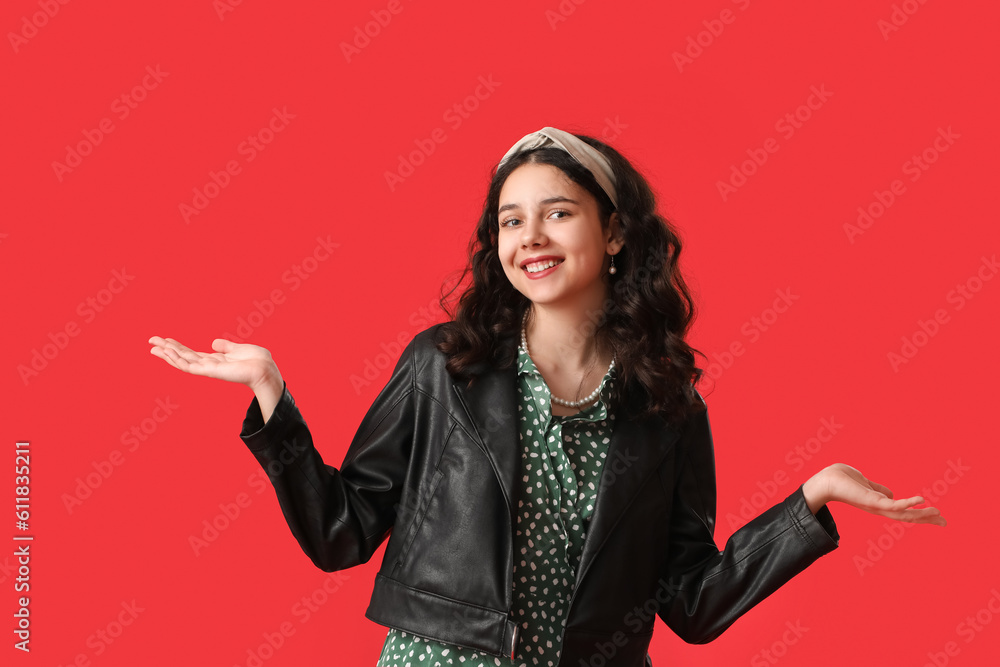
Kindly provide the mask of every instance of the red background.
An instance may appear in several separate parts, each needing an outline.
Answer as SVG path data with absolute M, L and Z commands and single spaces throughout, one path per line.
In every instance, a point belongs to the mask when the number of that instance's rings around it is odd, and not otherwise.
M 4 664 L 68 665 L 81 654 L 94 665 L 242 665 L 284 621 L 295 629 L 264 665 L 376 664 L 386 629 L 363 618 L 380 557 L 342 574 L 336 592 L 305 622 L 292 609 L 325 582 L 289 534 L 271 489 L 259 485 L 258 466 L 237 437 L 251 394 L 246 388 L 182 374 L 148 354 L 150 335 L 168 336 L 204 351 L 279 289 L 283 299 L 247 339 L 271 350 L 328 463 L 339 464 L 362 416 L 389 375 L 385 369 L 358 387 L 367 366 L 394 362 L 403 341 L 436 320 L 435 300 L 445 276 L 464 265 L 466 243 L 480 212 L 490 168 L 519 137 L 547 125 L 606 138 L 646 174 L 685 240 L 683 262 L 701 309 L 690 342 L 715 361 L 736 341 L 744 345 L 706 392 L 717 450 L 720 546 L 743 502 L 773 504 L 823 466 L 842 460 L 906 496 L 937 484 L 947 527 L 911 526 L 895 537 L 880 518 L 834 503 L 842 544 L 706 646 L 683 645 L 660 621 L 650 651 L 655 664 L 842 665 L 996 664 L 1000 624 L 987 604 L 1000 586 L 986 510 L 996 464 L 996 324 L 1000 283 L 985 264 L 1000 248 L 995 214 L 997 7 L 991 3 L 894 3 L 567 2 L 488 4 L 402 1 L 391 15 L 387 2 L 243 3 L 222 12 L 209 0 L 158 3 L 10 1 L 3 6 L 4 163 L 0 263 L 4 285 L 2 448 L 13 464 L 15 440 L 32 444 L 31 654 L 3 646 Z M 906 189 L 853 243 L 844 229 L 898 178 Z M 779 148 L 724 200 L 717 185 L 771 137 Z M 188 223 L 179 211 L 232 159 L 241 170 Z M 189 541 L 242 493 L 251 502 L 197 556 Z M 941 308 L 946 319 L 907 362 L 894 369 L 888 358 Z M 392 189 L 384 176 L 439 128 L 444 140 Z M 267 125 L 275 108 L 295 115 L 250 162 L 239 146 Z M 54 169 L 104 118 L 114 126 L 69 173 Z M 784 288 L 800 297 L 754 340 L 744 324 L 763 315 Z M 120 465 L 85 499 L 67 508 L 66 498 L 118 450 Z M 830 94 L 789 137 L 774 124 L 809 101 L 812 86 Z M 285 277 L 316 250 L 318 236 L 340 245 L 298 285 Z M 803 466 L 792 459 L 827 418 L 843 425 Z M 133 599 L 142 611 L 111 644 L 95 639 Z M 392 19 L 348 60 L 342 49 L 374 16 Z M 162 70 L 124 119 L 120 98 L 143 83 L 148 67 Z M 11 572 L 0 572 L 4 628 L 16 604 Z M 935 161 L 913 181 L 905 163 L 926 150 Z M 144 422 L 154 429 L 131 451 L 121 437 Z M 151 421 L 158 399 L 177 405 L 163 422 Z M 944 153 L 932 150 L 940 127 L 954 136 Z M 133 277 L 116 295 L 106 289 L 120 270 Z M 23 374 L 43 347 L 49 353 L 40 372 Z M 971 298 L 958 303 L 952 290 L 970 281 Z M 11 504 L 14 482 L 8 471 L 0 493 Z M 79 305 L 106 296 L 100 312 Z M 678 67 L 675 52 L 695 55 Z

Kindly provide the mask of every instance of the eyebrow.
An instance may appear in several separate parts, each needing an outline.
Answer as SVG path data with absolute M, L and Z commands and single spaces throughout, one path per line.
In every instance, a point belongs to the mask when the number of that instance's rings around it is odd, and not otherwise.
M 579 205 L 578 201 L 562 196 L 556 196 L 541 200 L 538 204 L 542 206 L 554 203 L 564 202 Z M 505 211 L 513 209 L 519 209 L 520 205 L 517 203 L 509 203 L 500 207 L 498 211 L 498 216 L 503 214 Z

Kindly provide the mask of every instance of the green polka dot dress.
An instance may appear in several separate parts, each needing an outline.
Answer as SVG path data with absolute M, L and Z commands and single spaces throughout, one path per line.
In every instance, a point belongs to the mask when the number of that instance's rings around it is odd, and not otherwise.
M 377 667 L 556 667 L 559 663 L 564 625 L 574 590 L 575 578 L 589 521 L 593 513 L 601 473 L 614 425 L 614 416 L 606 408 L 604 399 L 571 416 L 553 416 L 550 407 L 550 391 L 523 346 L 518 353 L 518 402 L 522 476 L 518 494 L 514 548 L 513 595 L 515 619 L 520 621 L 520 635 L 514 659 L 432 640 L 394 629 L 389 629 Z M 616 369 L 611 369 L 601 382 L 601 397 L 607 397 Z

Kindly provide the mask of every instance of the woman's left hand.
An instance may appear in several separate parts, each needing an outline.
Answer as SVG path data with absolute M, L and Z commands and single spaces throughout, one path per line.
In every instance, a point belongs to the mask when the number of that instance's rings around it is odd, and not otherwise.
M 913 507 L 926 502 L 919 496 L 895 500 L 891 490 L 880 484 L 867 479 L 857 469 L 842 463 L 836 463 L 822 470 L 809 479 L 803 486 L 803 492 L 810 510 L 815 514 L 825 503 L 832 501 L 843 502 L 873 514 L 911 523 L 929 523 L 945 527 L 946 522 L 937 508 L 932 507 L 918 508 Z

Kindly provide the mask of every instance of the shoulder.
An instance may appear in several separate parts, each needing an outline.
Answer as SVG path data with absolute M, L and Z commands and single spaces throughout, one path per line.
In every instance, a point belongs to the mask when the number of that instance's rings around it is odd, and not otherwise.
M 517 376 L 514 363 L 499 364 L 491 359 L 482 359 L 468 363 L 454 378 L 447 365 L 455 353 L 442 351 L 439 346 L 449 349 L 453 343 L 454 339 L 448 329 L 454 322 L 444 322 L 429 327 L 416 334 L 403 351 L 400 362 L 410 361 L 419 386 L 422 380 L 439 388 L 439 381 L 446 378 L 468 384 L 479 378 L 497 373 L 508 374 L 512 377 Z M 516 348 L 516 341 L 510 335 L 501 337 L 495 350 L 501 358 Z M 445 345 L 447 337 L 451 345 Z
M 440 334 L 446 323 L 437 323 L 415 334 L 411 342 L 411 345 L 425 349 L 429 347 L 436 349 L 436 343 L 439 339 Z
M 415 334 L 402 351 L 399 364 L 406 363 L 410 365 L 416 378 L 429 379 L 447 374 L 446 367 L 448 356 L 438 348 L 443 323 L 438 323 Z
M 438 349 L 437 345 L 440 340 L 441 331 L 445 323 L 439 323 L 425 329 L 417 333 L 407 345 L 403 355 L 408 354 L 414 358 L 414 360 L 429 361 L 440 358 L 445 358 L 446 355 Z

